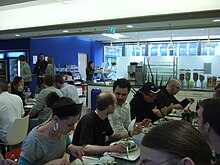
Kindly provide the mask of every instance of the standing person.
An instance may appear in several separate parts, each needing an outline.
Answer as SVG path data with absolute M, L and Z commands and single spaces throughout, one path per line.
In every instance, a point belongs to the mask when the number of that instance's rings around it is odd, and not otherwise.
M 29 65 L 26 61 L 26 59 L 24 55 L 20 55 L 19 57 L 20 63 L 21 61 L 20 76 L 23 78 L 24 82 L 24 88 L 26 92 L 28 88 L 30 89 L 31 84 L 32 80 L 32 76 L 30 67 Z
M 74 124 L 79 120 L 81 111 L 75 103 L 69 98 L 65 97 L 61 97 L 54 92 L 51 93 L 46 96 L 46 103 L 48 107 L 52 108 L 52 119 L 47 122 L 36 127 L 29 133 L 27 137 L 24 141 L 22 145 L 22 149 L 19 161 L 19 165 L 60 165 L 70 165 L 69 161 L 65 158 L 63 158 L 65 152 L 66 152 L 82 160 L 83 152 L 82 146 L 76 146 L 72 145 L 69 135 L 70 131 L 74 130 Z
M 45 71 L 47 67 L 48 63 L 49 62 L 45 61 L 45 58 L 43 53 L 40 53 L 39 56 L 38 62 L 37 60 L 33 73 L 34 74 L 38 75 L 37 76 L 37 86 L 39 87 L 41 86 L 43 82 L 43 78 L 45 74 Z
M 91 112 L 91 113 L 85 115 L 81 118 L 76 127 L 76 129 L 73 136 L 73 144 L 76 145 L 80 145 L 84 146 L 84 151 L 86 155 L 97 154 L 102 154 L 105 152 L 116 152 L 121 153 L 125 151 L 126 147 L 126 145 L 121 143 L 111 146 L 109 146 L 109 144 L 106 140 L 107 136 L 111 142 L 122 138 L 126 138 L 130 136 L 128 131 L 124 132 L 126 131 L 120 132 L 114 132 L 110 124 L 108 119 L 108 115 L 114 113 L 114 112 L 116 105 L 116 97 L 113 93 L 109 92 L 102 92 L 104 93 L 100 93 L 97 97 L 96 106 L 97 106 L 96 110 Z M 133 134 L 136 134 L 134 129 Z
M 184 121 L 180 121 L 174 120 L 155 127 L 150 130 L 144 137 L 141 144 L 140 157 L 140 161 L 139 165 L 157 165 L 161 164 L 166 165 L 210 165 L 212 156 L 211 151 L 209 146 L 198 131 L 188 122 Z
M 120 78 L 122 79 L 116 79 L 118 80 L 114 81 L 113 88 L 113 93 L 115 94 L 117 102 L 115 103 L 117 104 L 115 110 L 113 114 L 109 114 L 108 117 L 109 120 L 112 127 L 114 131 L 127 131 L 128 129 L 128 125 L 129 125 L 131 121 L 130 106 L 128 102 L 126 100 L 131 89 L 131 86 L 129 81 L 124 78 Z M 148 125 L 147 122 L 146 125 Z
M 16 95 L 12 94 L 8 92 L 8 84 L 6 80 L 4 79 L 0 79 L 0 118 L 0 141 L 7 142 L 6 139 L 6 135 L 8 131 L 15 119 L 20 118 L 24 115 L 24 110 L 22 101 L 20 97 Z
M 48 64 L 46 69 L 45 72 L 46 75 L 55 75 L 56 73 L 56 67 L 54 63 L 54 59 L 53 56 L 49 56 L 47 59 Z
M 46 88 L 42 89 L 38 95 L 37 99 L 34 106 L 31 109 L 29 113 L 30 118 L 36 115 L 38 115 L 38 117 L 36 118 L 30 119 L 29 124 L 29 130 L 33 129 L 36 126 L 44 122 L 49 119 L 50 115 L 51 117 L 52 112 L 51 108 L 47 106 L 46 101 L 46 97 L 49 93 L 54 92 L 56 92 L 59 96 L 63 96 L 63 93 L 62 95 L 61 91 L 54 87 L 54 76 L 50 75 L 46 75 L 45 78 L 45 82 Z
M 86 80 L 91 82 L 93 79 L 94 73 L 95 71 L 94 66 L 94 62 L 93 61 L 89 61 L 89 62 L 86 69 Z
M 141 122 L 145 119 L 147 118 L 154 122 L 161 118 L 162 116 L 162 115 L 159 109 L 155 109 L 156 104 L 154 103 L 156 96 L 160 90 L 159 88 L 154 85 L 154 83 L 150 82 L 146 82 L 137 92 L 134 96 L 132 100 L 130 101 L 131 111 L 131 118 L 134 119 L 135 117 L 137 122 Z
M 215 162 L 220 164 L 220 123 L 219 125 L 220 117 L 220 98 L 211 98 L 209 99 L 205 99 L 201 101 L 199 110 L 197 111 L 198 119 L 198 129 L 201 133 L 203 136 L 211 146 L 215 153 L 214 158 L 215 156 Z
M 164 116 L 172 112 L 173 109 L 181 109 L 185 108 L 191 101 L 191 103 L 194 102 L 194 99 L 190 98 L 185 98 L 184 100 L 180 101 L 177 100 L 174 95 L 178 93 L 180 89 L 180 83 L 179 81 L 175 79 L 171 79 L 168 83 L 166 87 L 160 91 L 156 97 L 156 104 L 158 109 L 161 109 L 161 112 Z
M 73 85 L 66 83 L 64 83 L 64 80 L 62 76 L 60 75 L 55 75 L 55 81 L 54 86 L 59 89 L 60 89 L 63 95 L 72 99 L 75 103 L 79 103 L 80 102 L 77 90 L 77 88 Z

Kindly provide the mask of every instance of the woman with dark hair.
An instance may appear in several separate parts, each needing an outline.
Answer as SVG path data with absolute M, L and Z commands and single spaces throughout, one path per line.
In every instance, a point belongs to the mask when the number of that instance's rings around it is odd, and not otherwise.
M 209 146 L 198 131 L 189 123 L 185 121 L 179 121 L 175 120 L 177 121 L 172 121 L 165 123 L 150 130 L 145 136 L 142 141 L 140 155 L 140 165 L 155 165 L 159 164 L 168 165 L 211 165 L 212 154 Z
M 25 102 L 24 89 L 24 83 L 23 78 L 19 76 L 15 76 L 13 82 L 11 84 L 11 93 L 16 95 L 20 96 L 21 100 L 22 98 L 23 104 L 24 106 Z
M 93 61 L 89 61 L 88 65 L 86 69 L 86 80 L 88 81 L 92 81 L 93 79 L 95 69 L 94 68 L 94 62 Z
M 83 153 L 84 155 L 82 146 L 76 146 L 72 145 L 69 136 L 70 131 L 74 130 L 74 124 L 80 119 L 81 109 L 70 98 L 66 97 L 60 97 L 54 92 L 51 93 L 46 96 L 46 102 L 47 106 L 52 108 L 52 116 L 51 120 L 36 127 L 30 132 L 26 138 L 23 143 L 19 161 L 19 165 L 61 165 L 70 165 L 70 161 L 63 157 L 65 152 L 66 152 L 72 155 L 76 158 L 82 159 Z

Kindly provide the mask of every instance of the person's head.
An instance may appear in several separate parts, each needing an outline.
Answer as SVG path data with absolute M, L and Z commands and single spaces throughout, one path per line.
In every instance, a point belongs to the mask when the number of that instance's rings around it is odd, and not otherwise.
M 150 82 L 146 82 L 139 90 L 139 91 L 142 95 L 144 100 L 145 100 L 145 102 L 153 103 L 156 97 L 156 96 L 160 90 L 159 88 L 154 85 L 154 83 Z
M 39 59 L 40 61 L 44 61 L 45 58 L 43 53 L 40 53 L 39 55 Z
M 114 112 L 116 105 L 116 96 L 111 92 L 104 92 L 100 93 L 97 97 L 96 102 L 96 106 L 97 110 L 102 111 L 107 110 L 107 113 L 112 114 Z
M 8 83 L 8 91 L 10 94 L 12 90 L 11 83 Z
M 220 88 L 219 88 L 215 90 L 214 89 L 213 96 L 214 97 L 219 97 L 220 99 Z
M 49 87 L 54 85 L 54 76 L 52 75 L 47 75 L 44 77 L 44 81 L 45 85 Z
M 24 55 L 20 55 L 19 58 L 19 59 L 21 62 L 25 62 L 26 60 L 25 56 Z
M 53 125 L 53 130 L 58 132 L 62 134 L 66 134 L 73 130 L 74 130 L 74 124 L 79 120 L 81 112 L 81 105 L 77 104 L 70 98 L 66 97 L 62 97 L 58 96 L 56 92 L 52 92 L 46 96 L 46 103 L 48 107 L 52 108 L 52 120 L 54 127 Z
M 113 87 L 113 91 L 115 95 L 117 100 L 117 104 L 120 105 L 122 105 L 126 100 L 131 88 L 130 82 L 124 78 L 120 78 L 122 79 L 116 79 L 118 80 L 114 81 Z
M 220 123 L 219 125 L 220 117 L 220 98 L 211 98 L 209 99 L 205 99 L 201 101 L 199 110 L 197 111 L 198 119 L 198 129 L 205 138 L 207 140 L 211 143 L 211 137 L 215 136 L 219 136 L 217 137 L 220 138 Z
M 53 56 L 49 56 L 47 59 L 48 64 L 53 64 L 54 63 L 54 59 Z
M 88 67 L 90 67 L 94 68 L 94 62 L 93 61 L 89 61 L 88 64 L 87 68 Z
M 57 75 L 54 76 L 54 83 L 56 88 L 60 89 L 63 84 L 64 84 L 64 80 L 62 76 L 57 74 Z
M 8 84 L 6 80 L 2 78 L 0 78 L 0 93 L 8 91 Z
M 180 120 L 174 120 L 155 127 L 150 130 L 144 137 L 141 144 L 140 159 L 140 165 L 157 165 L 161 164 L 166 165 L 209 165 L 211 162 L 212 154 L 209 146 L 199 132 L 188 122 Z
M 24 83 L 23 78 L 19 76 L 15 76 L 11 85 L 13 85 L 19 87 L 21 86 L 24 87 Z
M 179 81 L 175 79 L 173 79 L 169 80 L 169 81 L 166 88 L 168 92 L 170 95 L 174 95 L 178 93 L 180 89 L 180 82 Z

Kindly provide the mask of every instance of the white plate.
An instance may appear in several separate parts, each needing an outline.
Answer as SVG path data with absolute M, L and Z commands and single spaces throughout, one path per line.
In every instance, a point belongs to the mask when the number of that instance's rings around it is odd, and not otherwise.
M 128 151 L 131 152 L 137 149 L 138 147 L 138 145 L 132 140 L 127 140 L 128 142 L 133 144 L 134 145 L 136 146 Z M 119 143 L 123 143 L 126 141 L 124 140 L 119 140 L 121 141 L 114 142 L 109 145 L 111 146 L 115 145 Z M 125 152 L 126 152 L 126 151 L 125 150 Z
M 128 127 L 128 131 L 132 131 L 131 132 L 134 130 L 136 121 L 136 118 L 134 119 L 129 123 Z

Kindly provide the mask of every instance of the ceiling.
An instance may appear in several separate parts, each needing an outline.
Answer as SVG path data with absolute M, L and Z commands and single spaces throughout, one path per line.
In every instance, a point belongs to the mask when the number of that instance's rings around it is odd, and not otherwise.
M 213 11 L 192 12 L 190 13 L 172 14 L 140 17 L 110 20 L 96 21 L 90 22 L 55 25 L 20 29 L 6 30 L 0 31 L 0 40 L 14 39 L 23 38 L 43 38 L 63 36 L 77 36 L 84 37 L 105 42 L 116 42 L 135 41 L 139 40 L 142 41 L 165 40 L 169 40 L 172 32 L 174 41 L 180 39 L 179 37 L 185 37 L 180 40 L 189 39 L 207 39 L 208 33 L 210 33 L 210 39 L 216 38 L 220 39 L 220 22 L 213 22 L 214 19 L 220 18 L 220 10 L 211 10 Z M 117 33 L 123 34 L 126 37 L 119 39 L 114 39 L 100 35 L 107 32 L 109 26 L 114 27 Z M 12 6 L 15 4 L 21 3 L 30 2 L 30 0 L 9 0 L 5 1 L 0 1 L 0 6 Z M 127 28 L 126 25 L 133 25 L 133 28 Z M 64 33 L 63 30 L 68 30 L 68 33 Z M 19 34 L 21 36 L 15 36 L 15 34 Z

